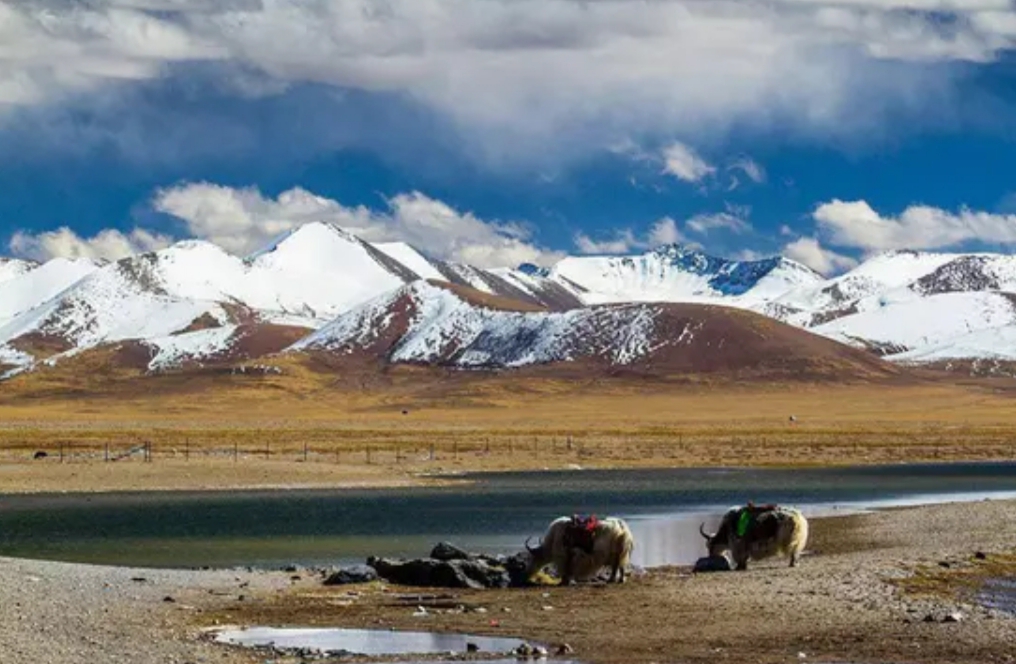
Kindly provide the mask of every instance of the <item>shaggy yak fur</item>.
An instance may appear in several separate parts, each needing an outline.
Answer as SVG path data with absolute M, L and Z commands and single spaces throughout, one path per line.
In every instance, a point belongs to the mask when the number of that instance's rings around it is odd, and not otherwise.
M 711 535 L 705 532 L 704 524 L 700 525 L 700 534 L 705 538 L 710 556 L 719 556 L 730 550 L 736 570 L 745 570 L 749 560 L 760 560 L 778 555 L 789 557 L 789 566 L 794 567 L 807 542 L 808 536 L 808 522 L 798 509 L 771 505 L 757 507 L 750 503 L 746 506 L 731 508 L 724 516 L 716 533 Z M 747 529 L 742 534 L 738 534 L 738 522 L 743 518 L 748 518 Z
M 553 564 L 561 580 L 561 585 L 568 585 L 574 580 L 588 580 L 596 577 L 604 567 L 611 567 L 610 582 L 624 583 L 634 545 L 634 539 L 628 525 L 618 517 L 607 517 L 602 519 L 580 520 L 575 517 L 560 517 L 551 523 L 538 546 L 530 546 L 528 539 L 525 545 L 531 555 L 526 576 L 531 577 L 549 564 Z

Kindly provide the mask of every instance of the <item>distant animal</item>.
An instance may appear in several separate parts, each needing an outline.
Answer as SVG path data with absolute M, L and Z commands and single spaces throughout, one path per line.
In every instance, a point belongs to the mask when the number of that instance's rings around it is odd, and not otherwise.
M 625 521 L 617 517 L 607 517 L 600 519 L 594 516 L 584 518 L 574 515 L 560 517 L 551 522 L 539 545 L 531 547 L 528 538 L 525 545 L 530 555 L 526 574 L 528 579 L 548 565 L 553 564 L 563 585 L 569 585 L 575 580 L 588 580 L 596 577 L 605 566 L 611 569 L 609 582 L 624 583 L 634 545 L 634 537 Z
M 789 557 L 789 567 L 795 567 L 808 539 L 808 522 L 800 511 L 794 508 L 771 505 L 756 506 L 750 502 L 744 506 L 733 507 L 724 515 L 717 531 L 711 535 L 704 530 L 705 523 L 700 525 L 700 534 L 705 538 L 709 555 L 718 556 L 730 551 L 736 570 L 745 570 L 749 560 L 760 560 L 779 555 Z

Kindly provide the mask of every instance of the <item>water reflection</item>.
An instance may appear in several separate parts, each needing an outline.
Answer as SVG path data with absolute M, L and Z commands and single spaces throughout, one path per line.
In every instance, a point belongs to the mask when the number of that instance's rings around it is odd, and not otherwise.
M 1016 615 L 1016 577 L 1001 577 L 987 580 L 978 595 L 978 600 L 983 606 Z

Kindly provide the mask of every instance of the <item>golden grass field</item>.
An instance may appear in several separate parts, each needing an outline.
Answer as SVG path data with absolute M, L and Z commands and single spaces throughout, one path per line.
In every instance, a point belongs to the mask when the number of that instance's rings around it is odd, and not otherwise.
M 75 371 L 43 372 L 0 385 L 0 491 L 394 484 L 421 481 L 420 474 L 452 471 L 589 467 L 736 465 L 817 465 L 914 461 L 1012 459 L 1016 454 L 1016 402 L 1011 379 L 913 378 L 856 384 L 665 380 L 657 378 L 571 379 L 538 375 L 473 376 L 412 369 L 338 377 L 303 365 L 288 366 L 284 375 L 256 377 L 186 374 L 146 377 L 110 375 L 100 359 L 94 367 L 76 365 Z M 107 453 L 113 459 L 134 448 L 135 454 L 107 464 Z M 35 451 L 46 451 L 46 459 L 32 461 Z M 139 447 L 150 443 L 150 463 Z

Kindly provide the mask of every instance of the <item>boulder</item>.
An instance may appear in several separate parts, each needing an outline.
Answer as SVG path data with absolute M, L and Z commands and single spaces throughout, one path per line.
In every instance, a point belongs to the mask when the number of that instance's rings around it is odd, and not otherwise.
M 693 569 L 694 572 L 704 572 L 731 571 L 733 568 L 729 559 L 725 556 L 710 556 L 699 558 L 696 562 Z
M 476 589 L 508 587 L 511 583 L 511 577 L 505 568 L 491 565 L 484 561 L 476 559 L 458 560 L 440 560 L 428 558 L 405 560 L 372 557 L 367 559 L 367 564 L 375 570 L 380 577 L 390 582 L 403 585 L 431 587 L 470 588 Z
M 338 585 L 366 583 L 376 580 L 378 578 L 378 574 L 376 570 L 370 566 L 362 564 L 341 568 L 327 577 L 324 581 L 324 585 Z
M 441 561 L 464 560 L 477 557 L 456 546 L 446 542 L 440 542 L 431 550 L 430 558 Z

